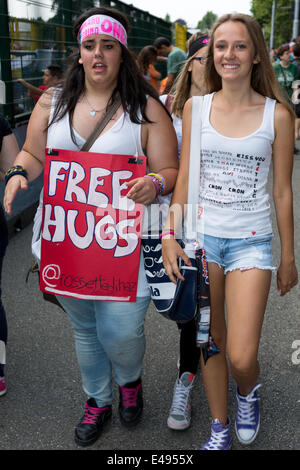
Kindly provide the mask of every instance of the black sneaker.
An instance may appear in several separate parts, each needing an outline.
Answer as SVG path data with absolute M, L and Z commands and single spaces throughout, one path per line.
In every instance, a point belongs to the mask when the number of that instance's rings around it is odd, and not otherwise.
M 122 424 L 128 427 L 135 426 L 138 422 L 142 413 L 143 406 L 142 389 L 141 378 L 136 381 L 119 387 L 120 398 L 119 405 L 119 411 L 120 417 Z
M 75 441 L 78 445 L 85 446 L 92 445 L 99 437 L 102 431 L 105 424 L 110 420 L 112 413 L 112 409 L 111 405 L 101 408 L 98 407 L 94 398 L 90 398 L 85 404 L 85 411 L 83 416 L 80 421 L 75 430 Z

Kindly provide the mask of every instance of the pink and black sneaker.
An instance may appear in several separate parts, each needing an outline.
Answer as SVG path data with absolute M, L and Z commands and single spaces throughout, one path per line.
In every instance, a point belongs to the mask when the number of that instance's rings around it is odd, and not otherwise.
M 110 420 L 112 413 L 112 409 L 111 405 L 102 408 L 98 407 L 94 398 L 90 398 L 85 404 L 85 411 L 83 416 L 80 421 L 75 430 L 75 442 L 79 445 L 84 446 L 88 446 L 93 444 L 99 437 L 102 431 L 105 424 Z
M 0 396 L 4 395 L 7 391 L 7 387 L 6 385 L 5 378 L 4 376 L 0 376 Z
M 142 389 L 141 378 L 136 381 L 119 387 L 120 398 L 119 403 L 119 411 L 120 419 L 123 425 L 130 427 L 134 426 L 138 423 L 142 413 L 143 405 Z

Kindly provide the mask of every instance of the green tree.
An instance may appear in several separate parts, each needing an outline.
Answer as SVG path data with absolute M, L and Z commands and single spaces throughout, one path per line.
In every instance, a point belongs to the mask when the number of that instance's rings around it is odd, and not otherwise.
M 274 27 L 274 48 L 278 47 L 282 44 L 289 42 L 292 38 L 293 23 L 293 19 L 291 15 L 291 7 L 294 0 L 276 0 L 275 18 Z M 273 0 L 252 0 L 251 12 L 262 27 L 267 44 L 270 42 L 271 25 Z
M 209 30 L 213 27 L 212 26 L 217 19 L 217 15 L 215 14 L 211 11 L 207 11 L 207 12 L 199 22 L 198 21 L 197 29 L 199 29 L 202 31 Z
M 171 19 L 169 14 L 168 12 L 165 16 L 165 21 L 170 22 L 171 22 Z

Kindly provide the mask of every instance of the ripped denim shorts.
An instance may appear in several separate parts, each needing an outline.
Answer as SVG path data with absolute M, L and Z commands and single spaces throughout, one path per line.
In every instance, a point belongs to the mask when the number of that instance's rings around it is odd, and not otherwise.
M 254 268 L 275 271 L 276 267 L 273 266 L 272 243 L 273 233 L 265 235 L 257 235 L 247 238 L 221 238 L 208 235 L 204 235 L 204 247 L 206 254 L 207 261 L 217 263 L 219 266 L 224 268 L 224 274 L 231 271 L 239 269 L 242 271 Z

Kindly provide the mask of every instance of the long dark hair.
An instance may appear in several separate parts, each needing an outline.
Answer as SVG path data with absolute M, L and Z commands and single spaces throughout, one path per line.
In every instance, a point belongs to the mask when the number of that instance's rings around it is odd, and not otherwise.
M 109 107 L 114 101 L 119 93 L 124 111 L 128 113 L 132 122 L 139 124 L 146 122 L 151 123 L 146 114 L 147 96 L 151 96 L 161 104 L 158 94 L 144 78 L 141 73 L 132 55 L 127 48 L 120 43 L 122 54 L 122 60 L 118 77 L 117 85 L 108 104 Z M 75 107 L 79 99 L 85 91 L 85 74 L 82 64 L 79 64 L 80 50 L 78 49 L 72 56 L 61 87 L 58 91 L 58 97 L 55 106 L 53 116 L 48 127 L 55 122 L 59 121 L 69 112 L 69 121 L 72 140 L 76 143 L 75 137 L 72 126 Z M 112 17 L 121 23 L 128 33 L 129 29 L 129 23 L 126 17 L 121 13 L 115 9 L 103 7 L 95 7 L 82 14 L 74 23 L 73 30 L 76 40 L 81 26 L 84 21 L 91 16 L 96 15 L 107 15 Z M 141 111 L 141 118 L 138 116 Z

